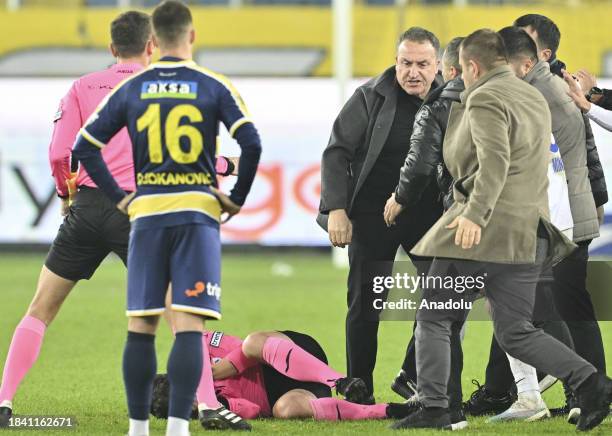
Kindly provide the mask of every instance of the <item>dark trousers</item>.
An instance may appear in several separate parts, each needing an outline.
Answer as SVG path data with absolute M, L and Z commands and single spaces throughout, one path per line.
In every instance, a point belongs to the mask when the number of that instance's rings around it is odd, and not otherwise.
M 552 294 L 552 277 L 542 277 L 536 288 L 536 295 L 534 307 L 533 323 L 536 328 L 541 328 L 547 333 L 564 344 L 569 348 L 574 349 L 573 341 L 567 326 L 560 318 L 554 306 Z M 494 336 L 492 338 L 488 364 L 487 363 L 485 385 L 487 390 L 495 395 L 504 395 L 513 388 L 515 382 L 506 354 L 502 349 Z M 538 373 L 539 379 L 545 375 Z
M 486 277 L 485 290 L 490 307 L 495 336 L 505 352 L 530 365 L 567 382 L 574 390 L 595 371 L 594 367 L 566 346 L 533 325 L 533 319 L 536 285 L 541 272 L 540 263 L 545 258 L 548 248 L 547 240 L 538 240 L 537 264 L 500 264 L 481 262 L 437 259 L 433 261 L 429 275 L 436 276 Z M 417 380 L 420 400 L 427 407 L 449 407 L 447 385 L 450 375 L 450 340 L 452 323 L 466 319 L 467 312 L 460 308 L 451 310 L 435 309 L 419 309 L 417 316 L 416 342 Z M 442 288 L 425 288 L 423 298 L 431 302 L 462 301 L 470 297 Z
M 554 303 L 561 318 L 566 321 L 575 346 L 576 353 L 592 364 L 603 374 L 607 373 L 603 343 L 600 328 L 596 318 L 590 295 L 586 287 L 587 265 L 589 256 L 588 249 L 590 241 L 583 241 L 578 243 L 578 248 L 569 256 L 553 268 L 554 281 L 553 290 Z
M 455 409 L 461 407 L 462 401 L 462 390 L 461 379 L 463 367 L 463 356 L 461 338 L 461 330 L 464 324 L 464 320 L 457 322 L 453 322 L 451 326 L 450 345 L 450 351 L 451 355 L 450 362 L 451 368 L 447 388 L 447 394 L 449 398 L 449 409 Z M 413 334 L 407 348 L 405 358 L 402 367 L 408 378 L 416 384 L 417 380 L 416 352 L 414 331 L 417 325 L 415 320 Z
M 349 377 L 357 377 L 363 379 L 369 390 L 373 394 L 373 374 L 377 353 L 377 336 L 379 324 L 373 311 L 371 303 L 373 298 L 372 283 L 366 279 L 368 270 L 374 262 L 388 261 L 388 274 L 392 273 L 392 263 L 400 246 L 408 253 L 439 217 L 439 210 L 432 210 L 429 214 L 422 211 L 407 211 L 399 215 L 395 226 L 387 227 L 384 221 L 382 213 L 357 215 L 351 218 L 353 226 L 353 237 L 348 249 L 349 258 L 348 293 L 347 297 L 348 311 L 346 321 L 346 343 L 347 373 Z M 422 258 L 414 258 L 410 259 L 425 260 Z
M 569 256 L 553 268 L 553 282 L 550 286 L 549 292 L 558 316 L 565 321 L 560 323 L 552 319 L 546 319 L 541 325 L 545 331 L 567 345 L 573 347 L 577 354 L 593 365 L 601 373 L 606 373 L 606 367 L 603 343 L 599 325 L 596 319 L 594 309 L 589 292 L 586 288 L 586 281 L 588 257 L 588 246 L 590 241 L 579 242 L 577 249 Z M 486 382 L 487 390 L 495 394 L 505 394 L 512 386 L 513 380 L 507 358 L 493 337 L 486 373 Z M 544 317 L 551 304 L 542 303 L 537 304 L 541 297 L 536 299 L 536 307 L 534 311 L 535 321 Z

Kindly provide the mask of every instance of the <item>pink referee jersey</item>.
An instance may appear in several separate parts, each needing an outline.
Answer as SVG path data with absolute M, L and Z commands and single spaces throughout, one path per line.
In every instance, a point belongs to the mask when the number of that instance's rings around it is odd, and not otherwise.
M 261 365 L 258 364 L 233 377 L 214 381 L 215 392 L 228 400 L 230 410 L 246 419 L 251 419 L 260 416 L 271 416 L 271 408 L 268 403 L 267 394 L 265 389 Z M 203 341 L 208 347 L 211 360 L 213 364 L 226 356 L 233 350 L 242 346 L 242 342 L 240 338 L 217 331 L 213 332 L 208 331 L 203 334 Z
M 116 64 L 103 71 L 95 72 L 84 76 L 75 81 L 69 91 L 61 101 L 58 110 L 54 119 L 55 125 L 49 149 L 49 156 L 52 174 L 54 178 L 57 191 L 60 196 L 68 196 L 68 190 L 66 181 L 70 176 L 70 155 L 77 135 L 80 129 L 106 95 L 121 81 L 144 68 L 141 64 L 133 63 L 127 64 Z M 102 151 L 103 157 L 111 173 L 121 188 L 126 191 L 134 191 L 135 187 L 131 143 L 126 128 L 122 128 Z M 77 186 L 97 187 L 82 166 L 77 179 Z

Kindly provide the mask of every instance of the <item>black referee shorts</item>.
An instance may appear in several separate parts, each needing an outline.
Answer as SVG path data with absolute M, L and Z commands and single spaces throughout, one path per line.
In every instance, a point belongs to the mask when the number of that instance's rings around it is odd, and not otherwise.
M 285 393 L 295 389 L 302 389 L 313 393 L 317 398 L 330 397 L 333 395 L 330 387 L 322 383 L 298 381 L 285 376 L 277 371 L 273 367 L 266 365 L 262 365 L 264 384 L 267 394 L 268 401 L 271 408 Z M 320 344 L 315 339 L 308 335 L 292 331 L 279 331 L 291 339 L 297 345 L 318 359 L 326 364 L 328 363 L 326 355 Z
M 68 214 L 61 225 L 45 261 L 45 266 L 54 273 L 65 279 L 73 281 L 90 278 L 103 260 L 111 251 L 117 254 L 126 266 L 130 226 L 129 219 L 125 214 L 121 213 L 99 188 L 80 187 Z

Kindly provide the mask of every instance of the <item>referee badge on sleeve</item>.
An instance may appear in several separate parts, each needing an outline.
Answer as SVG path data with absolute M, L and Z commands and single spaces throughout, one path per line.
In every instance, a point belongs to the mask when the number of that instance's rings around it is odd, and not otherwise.
M 223 332 L 215 331 L 212 336 L 210 342 L 210 346 L 218 348 L 219 347 L 223 336 Z

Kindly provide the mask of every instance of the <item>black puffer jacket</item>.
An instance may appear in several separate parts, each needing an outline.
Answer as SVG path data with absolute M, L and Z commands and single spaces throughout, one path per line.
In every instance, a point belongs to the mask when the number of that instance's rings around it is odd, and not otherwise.
M 443 163 L 442 147 L 452 103 L 460 101 L 460 94 L 465 89 L 463 81 L 459 76 L 431 92 L 416 115 L 411 138 L 409 152 L 400 173 L 400 180 L 395 192 L 396 201 L 405 207 L 410 207 L 417 203 L 428 184 L 436 178 L 446 210 L 452 203 L 452 178 Z
M 604 172 L 598 153 L 594 137 L 588 117 L 584 115 L 586 134 L 587 160 L 588 175 L 596 207 L 604 205 L 608 200 L 607 187 Z M 566 64 L 555 58 L 549 62 L 551 72 L 556 75 L 562 78 L 562 70 L 566 69 Z

